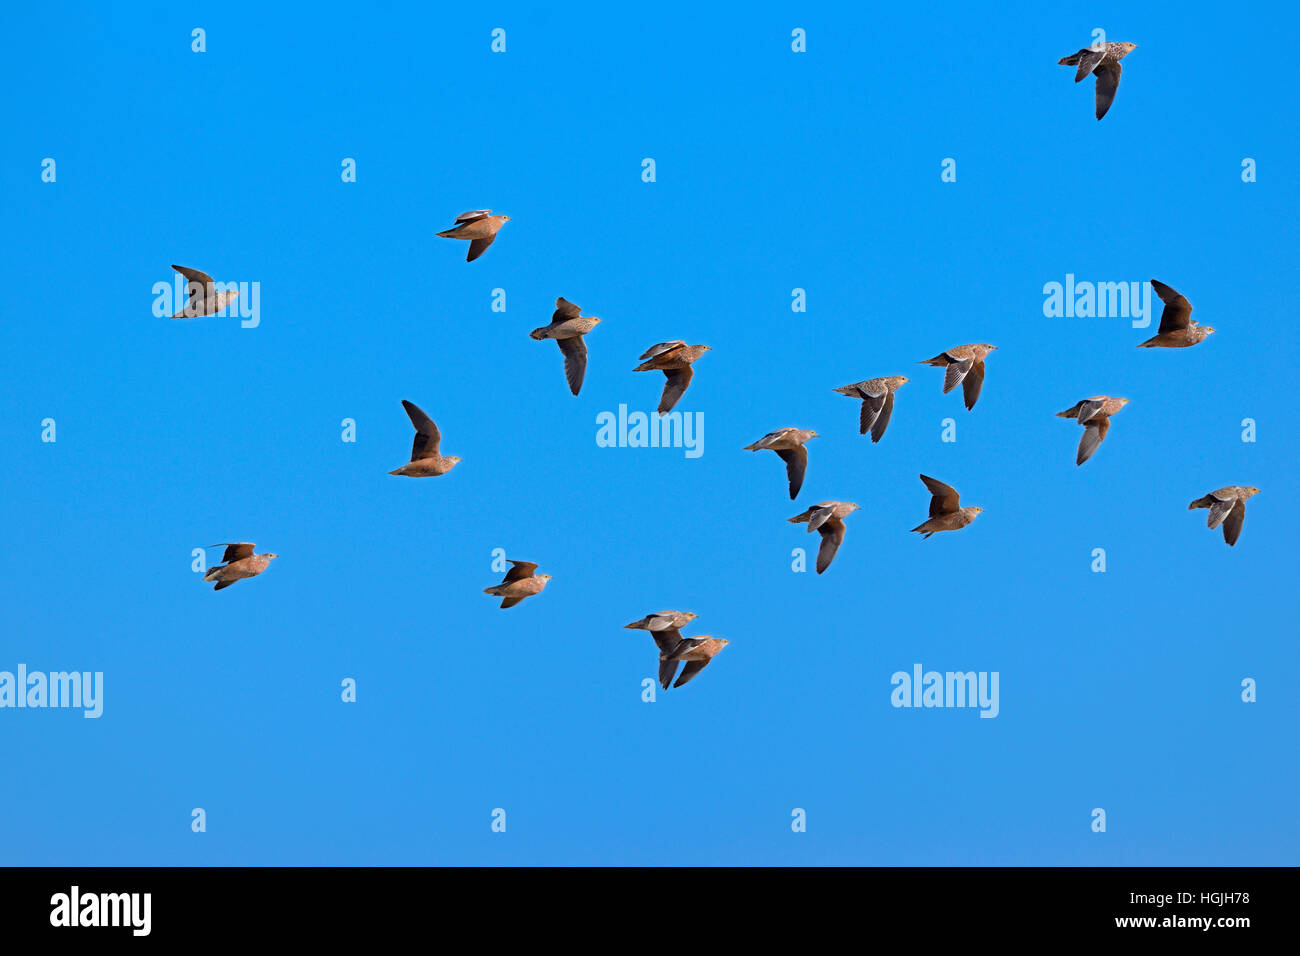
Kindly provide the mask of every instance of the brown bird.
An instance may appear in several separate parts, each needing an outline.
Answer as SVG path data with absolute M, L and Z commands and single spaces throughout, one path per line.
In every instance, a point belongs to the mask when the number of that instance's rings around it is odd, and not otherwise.
M 1197 345 L 1216 330 L 1211 327 L 1198 325 L 1190 320 L 1192 306 L 1187 299 L 1169 286 L 1152 278 L 1151 284 L 1161 299 L 1165 303 L 1157 335 L 1141 343 L 1138 347 L 1150 348 L 1154 347 L 1181 348 Z
M 484 589 L 485 594 L 503 597 L 500 608 L 509 608 L 519 603 L 528 597 L 540 593 L 551 578 L 550 574 L 535 575 L 538 563 L 511 560 L 512 567 L 508 572 L 500 585 Z
M 625 629 L 642 629 L 654 632 L 679 629 L 698 617 L 694 612 L 681 612 L 674 610 L 666 610 L 647 615 L 641 619 L 625 625 Z
M 1246 500 L 1259 492 L 1258 488 L 1251 486 L 1227 486 L 1193 501 L 1189 504 L 1188 509 L 1209 508 L 1207 525 L 1211 530 L 1222 524 L 1224 541 L 1230 546 L 1235 545 L 1244 524 Z
M 996 346 L 985 344 L 971 344 L 959 346 L 941 353 L 933 358 L 917 363 L 946 368 L 943 393 L 947 394 L 959 384 L 963 386 L 965 407 L 969 410 L 973 408 L 980 394 L 985 373 L 985 358 Z
M 669 639 L 659 640 L 666 632 L 656 632 L 655 637 L 660 649 L 659 682 L 667 690 L 671 682 L 673 688 L 682 686 L 694 678 L 730 642 L 725 639 L 717 639 L 705 634 L 695 637 L 682 637 L 677 631 L 671 631 L 678 639 L 669 647 Z M 686 662 L 674 684 L 673 679 L 680 662 Z
M 416 430 L 416 434 L 413 443 L 410 462 L 388 473 L 392 475 L 415 477 L 440 476 L 450 471 L 461 459 L 455 456 L 445 457 L 440 454 L 440 432 L 435 423 L 419 407 L 403 399 L 402 404 Z
M 787 520 L 792 523 L 808 522 L 808 532 L 819 531 L 822 537 L 816 564 L 816 572 L 821 575 L 828 568 L 836 554 L 844 538 L 846 529 L 843 519 L 854 511 L 859 510 L 859 505 L 851 502 L 826 501 L 809 508 L 799 515 Z
M 198 270 L 173 264 L 171 267 L 187 279 L 187 301 L 185 307 L 170 317 L 174 319 L 213 315 L 221 311 L 240 294 L 238 290 L 228 290 L 219 292 L 215 291 L 215 280 L 209 275 Z
M 566 379 L 573 395 L 578 395 L 584 380 L 588 354 L 583 336 L 602 320 L 597 317 L 581 317 L 581 307 L 561 297 L 556 299 L 556 309 L 550 324 L 533 330 L 530 335 L 534 340 L 555 339 L 563 355 Z
M 693 376 L 692 363 L 711 348 L 706 345 L 686 345 L 681 339 L 657 344 L 649 348 L 639 357 L 645 360 L 634 371 L 660 370 L 664 372 L 667 379 L 658 409 L 658 414 L 663 415 L 672 409 L 687 389 Z
M 860 398 L 862 402 L 860 416 L 860 434 L 865 435 L 870 429 L 873 442 L 878 442 L 884 434 L 890 420 L 894 404 L 894 393 L 903 384 L 910 380 L 904 376 L 891 376 L 872 379 L 833 389 L 836 392 L 854 398 Z
M 745 450 L 774 450 L 786 464 L 790 498 L 794 500 L 797 496 L 804 480 L 808 457 L 804 443 L 812 437 L 818 437 L 818 432 L 790 427 L 784 427 L 771 432 L 749 446 L 745 446 Z
M 1077 66 L 1075 82 L 1079 82 L 1090 74 L 1096 76 L 1095 93 L 1095 111 L 1097 120 L 1101 120 L 1112 105 L 1121 77 L 1121 60 L 1137 47 L 1133 42 L 1107 42 L 1082 49 L 1072 55 L 1060 59 L 1057 64 Z
M 929 519 L 911 531 L 922 533 L 926 539 L 938 532 L 962 529 L 972 523 L 983 510 L 981 507 L 959 507 L 959 493 L 952 487 L 940 481 L 922 474 L 920 478 L 932 494 L 929 510 Z
M 219 543 L 209 547 L 224 547 L 223 564 L 209 568 L 204 575 L 204 582 L 217 582 L 213 590 L 217 591 L 230 586 L 240 580 L 257 576 L 269 566 L 270 561 L 279 556 L 274 553 L 254 554 L 254 543 L 247 542 Z
M 441 237 L 465 240 L 471 240 L 466 262 L 473 261 L 482 255 L 493 242 L 504 223 L 510 221 L 511 217 L 504 215 L 491 215 L 491 209 L 466 211 L 457 217 L 455 226 L 451 229 L 437 233 Z
M 1110 424 L 1110 417 L 1130 402 L 1127 398 L 1114 398 L 1104 395 L 1098 395 L 1080 401 L 1070 408 L 1057 414 L 1057 417 L 1071 418 L 1076 419 L 1085 429 L 1077 450 L 1076 465 L 1081 465 L 1091 457 L 1107 434 Z

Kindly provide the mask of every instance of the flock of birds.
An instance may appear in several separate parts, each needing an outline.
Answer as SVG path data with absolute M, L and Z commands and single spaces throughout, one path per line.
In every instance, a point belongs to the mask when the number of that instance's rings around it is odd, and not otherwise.
M 680 630 L 696 618 L 695 613 L 667 610 L 650 614 L 624 627 L 649 631 L 659 650 L 659 682 L 663 688 L 679 687 L 693 679 L 730 641 L 705 635 L 684 637 Z M 530 332 L 534 340 L 554 339 L 563 355 L 566 384 L 575 397 L 583 385 L 588 357 L 585 336 L 602 320 L 582 314 L 582 308 L 560 296 L 551 323 Z M 673 409 L 692 382 L 694 364 L 710 347 L 677 340 L 654 344 L 642 354 L 634 371 L 663 371 L 666 381 L 657 410 L 661 417 Z M 1136 44 L 1108 42 L 1082 49 L 1058 63 L 1077 67 L 1076 83 L 1092 74 L 1096 80 L 1096 116 L 1099 121 L 1111 107 L 1121 76 L 1120 62 Z M 958 345 L 918 364 L 944 368 L 943 394 L 962 386 L 964 406 L 973 411 L 984 384 L 986 359 L 997 347 L 986 343 Z M 1192 322 L 1190 301 L 1169 286 L 1153 278 L 1152 286 L 1165 305 L 1157 334 L 1138 346 L 1144 348 L 1184 348 L 1198 345 L 1216 330 Z M 402 402 L 416 432 L 409 461 L 389 474 L 408 477 L 433 477 L 447 474 L 462 459 L 441 454 L 441 434 L 435 422 L 413 402 Z M 879 443 L 890 422 L 897 390 L 910 379 L 887 375 L 836 388 L 836 392 L 861 401 L 858 432 Z M 860 508 L 856 503 L 830 500 L 812 506 L 789 520 L 821 535 L 815 570 L 820 575 L 829 568 L 846 535 L 845 519 Z M 1076 466 L 1090 459 L 1108 434 L 1111 418 L 1130 402 L 1127 398 L 1096 395 L 1081 400 L 1057 416 L 1076 420 L 1084 430 L 1077 449 Z M 919 477 L 931 495 L 928 518 L 911 531 L 928 538 L 939 532 L 966 529 L 984 509 L 976 506 L 961 507 L 957 489 L 924 473 Z M 818 436 L 816 431 L 783 426 L 744 448 L 751 451 L 772 450 L 785 462 L 790 500 L 798 498 L 808 465 L 807 441 Z M 1228 546 L 1236 544 L 1244 523 L 1246 500 L 1260 490 L 1251 486 L 1226 486 L 1192 501 L 1188 509 L 1208 508 L 1208 528 L 1221 529 Z M 223 563 L 208 570 L 203 577 L 219 590 L 265 571 L 276 554 L 255 554 L 252 542 L 225 543 Z M 482 257 L 510 217 L 482 209 L 459 214 L 453 227 L 436 235 L 470 242 L 466 262 Z M 188 304 L 172 318 L 214 315 L 226 307 L 239 293 L 215 290 L 213 277 L 197 270 L 173 265 L 188 280 Z M 535 562 L 513 560 L 502 582 L 484 591 L 501 599 L 500 608 L 509 608 L 542 591 L 552 576 L 538 573 Z

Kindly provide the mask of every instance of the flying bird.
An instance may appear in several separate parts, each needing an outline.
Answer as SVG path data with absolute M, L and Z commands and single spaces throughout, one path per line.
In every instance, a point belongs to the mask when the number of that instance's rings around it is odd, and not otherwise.
M 1193 501 L 1189 505 L 1189 510 L 1200 508 L 1209 508 L 1207 526 L 1212 529 L 1222 525 L 1224 539 L 1229 546 L 1234 546 L 1241 532 L 1244 522 L 1246 500 L 1259 492 L 1258 488 L 1251 486 L 1227 486 Z
M 577 396 L 583 384 L 587 362 L 587 351 L 584 335 L 592 330 L 602 319 L 594 317 L 582 317 L 580 307 L 559 296 L 556 301 L 556 308 L 550 324 L 533 330 L 530 335 L 534 340 L 554 339 L 563 355 L 566 379 L 573 395 Z
M 649 614 L 639 620 L 625 625 L 625 629 L 642 629 L 654 632 L 679 629 L 698 617 L 694 612 L 681 612 L 674 610 L 666 610 L 660 612 Z
M 216 291 L 214 279 L 209 275 L 198 270 L 173 264 L 171 267 L 187 279 L 187 303 L 181 310 L 170 317 L 174 319 L 206 316 L 215 314 L 221 311 L 239 295 L 239 290 Z
M 644 360 L 634 371 L 644 371 L 659 370 L 664 372 L 667 379 L 658 408 L 658 413 L 663 416 L 674 407 L 689 386 L 693 376 L 692 363 L 711 348 L 706 345 L 688 345 L 680 339 L 657 344 L 649 348 L 639 357 Z
M 943 531 L 959 530 L 971 524 L 983 510 L 981 507 L 960 507 L 958 493 L 953 487 L 935 479 L 921 474 L 920 478 L 932 494 L 928 520 L 911 530 L 922 534 L 927 539 L 934 534 Z
M 809 508 L 799 515 L 787 520 L 792 523 L 808 522 L 808 533 L 819 531 L 822 537 L 816 564 L 816 572 L 821 575 L 828 568 L 836 554 L 844 538 L 846 529 L 843 519 L 854 511 L 859 510 L 859 505 L 851 502 L 826 501 Z
M 1098 395 L 1080 401 L 1070 408 L 1057 414 L 1057 417 L 1076 419 L 1085 430 L 1078 447 L 1076 465 L 1081 465 L 1092 456 L 1108 432 L 1111 417 L 1129 403 L 1128 398 L 1114 398 L 1104 395 Z
M 209 547 L 224 547 L 223 564 L 209 568 L 202 579 L 206 582 L 217 582 L 212 590 L 217 591 L 230 586 L 242 579 L 254 577 L 263 572 L 278 555 L 274 553 L 254 554 L 255 544 L 250 542 L 220 543 Z
M 852 398 L 860 398 L 862 402 L 860 416 L 860 434 L 864 435 L 871 432 L 873 442 L 879 442 L 889 423 L 893 411 L 895 391 L 910 379 L 902 376 L 891 376 L 872 379 L 833 389 L 834 391 Z
M 1151 348 L 1155 347 L 1182 348 L 1197 345 L 1215 331 L 1213 327 L 1199 325 L 1189 319 L 1193 308 L 1187 299 L 1169 286 L 1152 278 L 1151 284 L 1165 305 L 1162 313 L 1158 334 L 1142 343 L 1138 347 Z
M 436 234 L 441 237 L 465 240 L 470 240 L 470 246 L 466 258 L 467 262 L 473 261 L 482 255 L 493 242 L 501 228 L 511 217 L 503 215 L 491 215 L 491 209 L 466 211 L 457 217 L 455 227 Z
M 388 473 L 392 475 L 415 477 L 440 476 L 450 471 L 461 459 L 455 456 L 445 457 L 440 454 L 440 431 L 434 422 L 419 407 L 403 399 L 402 404 L 416 430 L 409 463 Z
M 1097 120 L 1101 120 L 1111 107 L 1121 78 L 1121 60 L 1138 46 L 1132 42 L 1107 42 L 1082 49 L 1072 55 L 1059 59 L 1058 65 L 1077 66 L 1075 82 L 1080 82 L 1090 74 L 1095 75 L 1095 103 Z
M 963 390 L 965 407 L 969 410 L 973 408 L 980 394 L 985 373 L 985 358 L 996 346 L 985 344 L 968 344 L 949 349 L 932 358 L 918 363 L 946 368 L 943 391 L 945 395 L 961 383 Z
M 526 598 L 541 592 L 551 578 L 550 574 L 536 575 L 537 563 L 511 560 L 512 567 L 508 572 L 500 585 L 484 589 L 485 594 L 503 597 L 500 608 L 509 608 L 521 602 Z
M 798 429 L 791 427 L 784 427 L 771 432 L 752 444 L 744 447 L 746 451 L 773 450 L 786 464 L 790 498 L 794 500 L 797 496 L 804 480 L 808 457 L 804 443 L 811 438 L 819 436 L 816 431 Z
M 680 687 L 692 680 L 730 642 L 725 639 L 718 639 L 705 634 L 695 637 L 682 637 L 677 633 L 679 640 L 670 648 L 665 647 L 666 642 L 659 642 L 658 637 L 664 632 L 660 632 L 655 635 L 660 648 L 659 680 L 662 687 L 667 690 L 670 684 L 673 688 Z M 679 677 L 673 683 L 673 678 L 681 662 L 686 662 Z

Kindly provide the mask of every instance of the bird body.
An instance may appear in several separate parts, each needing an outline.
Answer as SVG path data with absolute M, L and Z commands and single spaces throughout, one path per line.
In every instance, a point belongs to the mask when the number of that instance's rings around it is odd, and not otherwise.
M 1075 83 L 1079 82 L 1092 73 L 1096 78 L 1095 93 L 1095 111 L 1097 120 L 1101 120 L 1111 107 L 1120 81 L 1122 70 L 1120 61 L 1138 45 L 1128 42 L 1106 42 L 1083 49 L 1058 61 L 1058 65 L 1076 66 Z
M 587 349 L 583 336 L 594 328 L 602 320 L 595 317 L 583 317 L 579 306 L 559 297 L 556 301 L 556 310 L 549 325 L 535 329 L 529 335 L 536 340 L 555 339 L 564 357 L 566 379 L 573 395 L 578 395 L 584 380 L 587 361 Z
M 671 650 L 661 650 L 659 674 L 661 686 L 667 690 L 680 663 L 685 663 L 678 678 L 671 686 L 675 688 L 682 686 L 694 678 L 730 642 L 725 639 L 714 638 L 708 635 L 701 635 L 697 637 L 682 638 Z
M 809 508 L 804 512 L 787 520 L 792 523 L 808 523 L 807 532 L 818 531 L 822 537 L 816 564 L 816 572 L 821 575 L 829 566 L 836 554 L 844 538 L 846 531 L 844 518 L 860 508 L 856 503 L 830 500 L 823 502 Z
M 1189 319 L 1193 308 L 1187 299 L 1169 286 L 1152 278 L 1151 285 L 1165 304 L 1157 334 L 1142 343 L 1137 347 L 1146 348 L 1158 347 L 1171 348 L 1182 348 L 1197 345 L 1215 331 L 1213 327 L 1199 325 Z
M 644 629 L 652 632 L 678 629 L 685 626 L 698 616 L 692 612 L 681 612 L 674 610 L 666 610 L 660 612 L 649 614 L 639 620 L 625 625 L 625 629 Z
M 1092 456 L 1108 432 L 1110 425 L 1110 418 L 1130 402 L 1127 398 L 1115 398 L 1104 395 L 1098 395 L 1080 401 L 1070 408 L 1057 414 L 1057 417 L 1076 419 L 1085 429 L 1077 450 L 1076 465 L 1081 465 Z
M 884 433 L 892 415 L 895 391 L 910 380 L 902 375 L 875 378 L 833 389 L 837 393 L 862 400 L 860 415 L 860 434 L 871 432 L 873 442 L 879 442 Z
M 213 590 L 217 591 L 230 586 L 242 579 L 254 577 L 263 572 L 278 555 L 274 553 L 254 554 L 255 544 L 250 542 L 222 543 L 211 547 L 224 546 L 223 564 L 209 568 L 202 579 L 206 582 L 216 582 Z
M 918 363 L 945 368 L 944 395 L 953 390 L 958 384 L 962 384 L 965 407 L 969 410 L 973 408 L 980 395 L 985 372 L 985 357 L 998 347 L 987 344 L 968 344 L 949 349 L 932 358 Z
M 1246 500 L 1258 493 L 1260 489 L 1252 486 L 1226 486 L 1191 502 L 1188 509 L 1208 508 L 1207 525 L 1211 530 L 1222 525 L 1224 539 L 1229 546 L 1233 546 L 1239 538 L 1244 522 Z
M 511 217 L 504 215 L 491 215 L 491 209 L 466 211 L 458 216 L 454 228 L 436 233 L 441 237 L 471 241 L 466 260 L 473 261 L 482 255 L 493 242 L 504 223 L 509 221 Z
M 500 608 L 509 608 L 519 603 L 525 599 L 542 591 L 551 578 L 549 574 L 538 575 L 534 573 L 538 565 L 533 562 L 511 560 L 512 567 L 507 573 L 501 584 L 484 589 L 485 594 L 503 597 Z
M 215 291 L 215 280 L 209 275 L 198 270 L 173 264 L 171 267 L 187 279 L 187 303 L 182 309 L 170 317 L 174 319 L 199 317 L 217 314 L 227 307 L 239 294 L 239 290 L 228 290 L 219 292 Z
M 790 427 L 783 427 L 769 433 L 750 445 L 744 447 L 746 451 L 773 450 L 786 464 L 790 498 L 795 500 L 802 485 L 806 471 L 808 457 L 804 443 L 813 437 L 818 437 L 818 432 Z
M 984 509 L 975 506 L 961 507 L 958 493 L 953 487 L 935 479 L 921 474 L 920 478 L 932 494 L 928 520 L 910 531 L 922 534 L 925 539 L 938 532 L 963 529 L 973 522 Z
M 688 345 L 679 339 L 653 345 L 640 356 L 643 361 L 633 371 L 663 371 L 667 379 L 658 408 L 658 414 L 664 415 L 673 408 L 689 386 L 693 376 L 692 364 L 711 348 L 706 345 Z

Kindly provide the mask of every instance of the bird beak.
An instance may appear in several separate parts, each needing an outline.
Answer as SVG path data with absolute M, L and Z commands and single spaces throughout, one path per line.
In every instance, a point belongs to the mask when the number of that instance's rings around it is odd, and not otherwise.
M 1214 333 L 1216 330 L 1212 327 L 1206 327 L 1207 332 L 1210 333 Z

